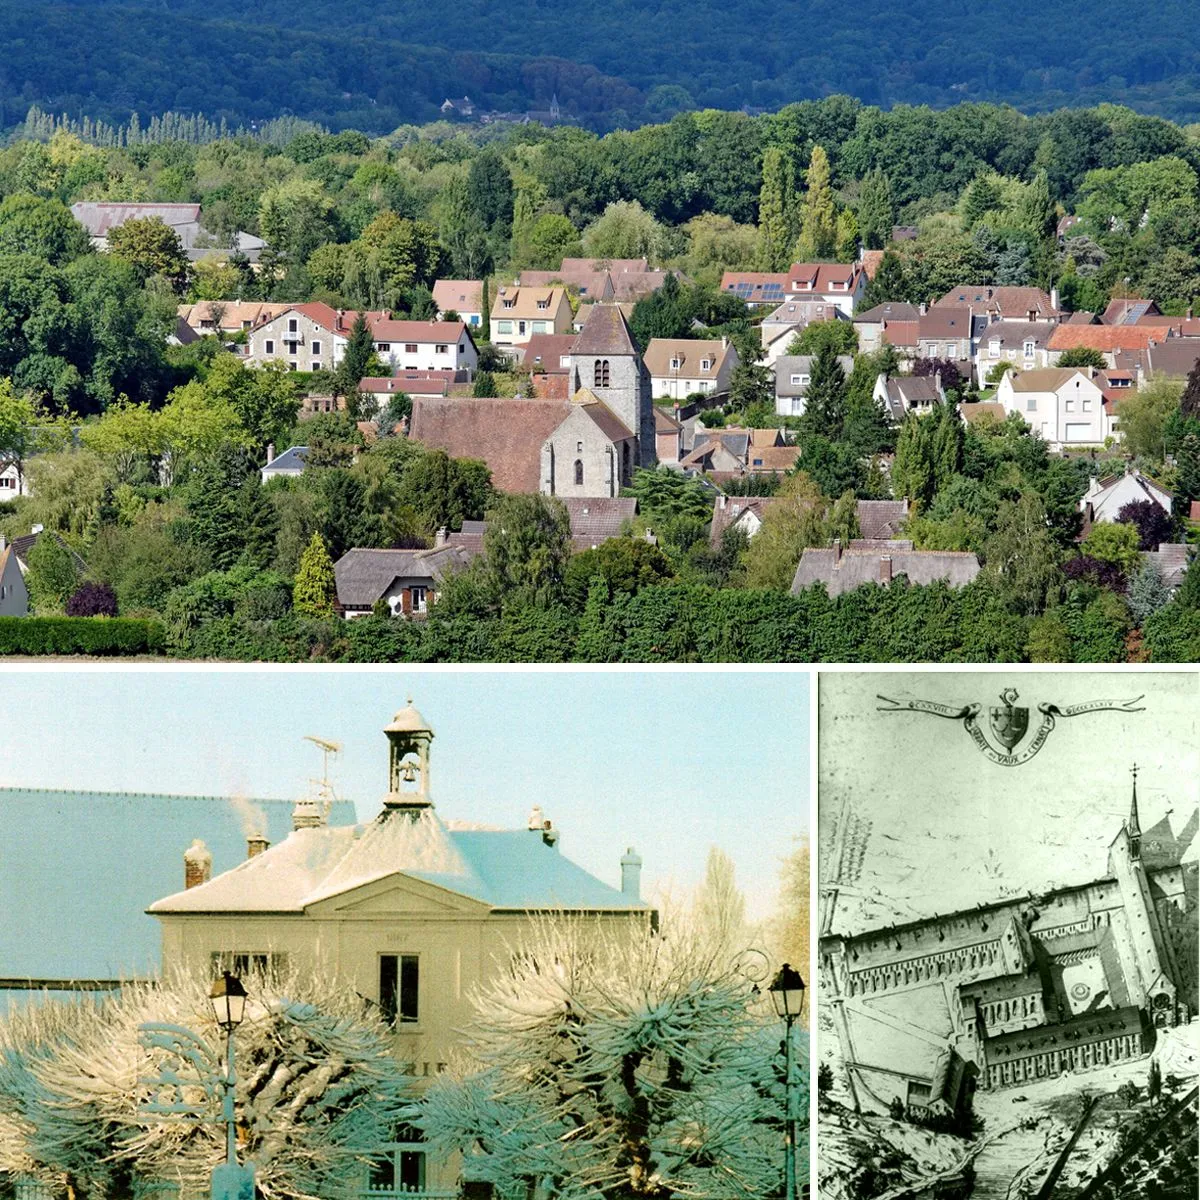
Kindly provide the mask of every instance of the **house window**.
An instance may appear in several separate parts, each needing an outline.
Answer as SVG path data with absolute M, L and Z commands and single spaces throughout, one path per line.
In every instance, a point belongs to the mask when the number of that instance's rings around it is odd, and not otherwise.
M 387 1148 L 386 1156 L 372 1162 L 368 1184 L 368 1192 L 395 1193 L 422 1193 L 426 1186 L 426 1154 L 423 1144 L 423 1135 L 420 1130 L 408 1125 L 402 1125 L 395 1131 L 395 1139 Z
M 680 359 L 674 356 L 670 361 L 670 369 L 676 370 L 680 369 L 681 363 Z
M 318 340 L 314 340 L 311 344 L 311 353 L 314 355 L 321 355 L 321 342 Z
M 503 299 L 503 308 L 511 308 L 515 306 L 515 300 L 511 299 Z
M 418 345 L 413 343 L 405 343 L 405 354 L 416 354 L 418 351 Z
M 264 342 L 264 352 L 269 355 L 273 354 L 275 349 L 274 341 L 269 339 Z
M 701 360 L 701 371 L 708 372 L 712 367 L 712 361 L 706 358 Z
M 428 601 L 428 592 L 426 587 L 422 586 L 414 586 L 410 589 L 411 593 L 411 611 L 415 613 L 423 613 L 427 611 Z
M 569 369 L 570 365 L 570 355 L 560 355 L 560 367 L 563 368 Z
M 311 364 L 311 370 L 315 372 L 316 371 L 320 371 L 322 368 L 322 364 L 320 360 L 313 360 Z
M 390 1024 L 417 1024 L 419 1017 L 418 999 L 419 985 L 418 955 L 381 954 L 379 958 L 379 1006 L 385 1020 Z
M 287 962 L 287 955 L 282 953 L 235 951 L 219 951 L 211 953 L 211 969 L 212 977 L 217 979 L 224 971 L 240 977 L 255 975 L 269 978 L 282 976 L 286 972 Z
M 501 320 L 497 322 L 497 332 L 500 334 L 512 335 L 512 321 Z
M 582 454 L 583 450 L 583 443 L 581 440 L 577 442 L 577 454 Z
M 243 330 L 247 330 L 251 328 L 252 322 L 248 320 L 243 320 L 241 323 L 241 327 Z
M 292 361 L 287 364 L 289 371 L 296 371 L 298 368 L 296 362 Z
M 1024 344 L 1024 354 L 1026 358 L 1032 358 L 1035 350 L 1035 342 L 1032 340 L 1027 340 Z
M 285 346 L 289 354 L 293 356 L 297 354 L 298 341 L 293 340 L 285 342 Z
M 448 353 L 448 344 L 435 344 L 435 354 L 444 355 Z
M 1037 411 L 1037 401 L 1035 396 L 1030 395 L 1027 399 L 1027 411 L 1033 412 Z
M 1069 398 L 1065 400 L 1065 410 L 1068 412 L 1074 412 L 1074 400 Z
M 609 360 L 596 360 L 594 366 L 594 386 L 599 387 L 608 387 L 610 383 L 610 367 Z
M 547 310 L 549 307 L 549 300 L 538 300 L 537 303 L 537 308 L 540 310 Z
M 1082 412 L 1092 412 L 1092 400 L 1089 398 L 1082 398 Z
M 297 319 L 293 318 L 288 321 L 288 331 L 293 333 L 298 331 L 298 324 Z
M 518 333 L 522 335 L 526 334 L 527 330 L 527 322 L 521 319 L 518 323 Z
M 584 482 L 584 467 L 581 459 L 576 459 L 574 465 L 574 481 L 576 486 L 582 486 Z
M 381 353 L 389 353 L 391 348 L 390 343 L 384 342 L 376 343 L 376 350 Z

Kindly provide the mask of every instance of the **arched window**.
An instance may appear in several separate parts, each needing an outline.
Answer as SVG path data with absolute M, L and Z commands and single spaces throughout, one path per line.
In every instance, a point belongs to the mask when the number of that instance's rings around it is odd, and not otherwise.
M 624 442 L 623 447 L 622 478 L 627 481 L 630 479 L 630 447 L 628 442 Z
M 584 481 L 584 470 L 582 460 L 576 459 L 574 465 L 574 481 L 576 486 L 582 486 Z
M 610 379 L 609 360 L 605 359 L 603 360 L 596 360 L 594 366 L 594 387 L 608 387 L 610 383 Z

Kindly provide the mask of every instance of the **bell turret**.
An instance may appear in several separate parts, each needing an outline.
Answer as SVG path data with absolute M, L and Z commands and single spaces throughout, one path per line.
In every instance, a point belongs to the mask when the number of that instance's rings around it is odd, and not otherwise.
M 385 808 L 415 811 L 432 806 L 429 785 L 429 750 L 434 734 L 427 721 L 415 708 L 410 696 L 407 707 L 396 713 L 392 721 L 384 730 L 389 742 L 389 777 L 388 792 L 384 800 Z

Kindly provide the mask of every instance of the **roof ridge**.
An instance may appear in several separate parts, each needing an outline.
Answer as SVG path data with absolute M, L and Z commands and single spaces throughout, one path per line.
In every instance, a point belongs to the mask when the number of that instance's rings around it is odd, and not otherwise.
M 81 795 L 141 798 L 230 801 L 237 793 L 232 792 L 228 794 L 207 794 L 131 791 L 103 789 L 0 786 L 0 799 L 6 794 L 17 793 L 29 793 L 53 795 Z M 295 803 L 294 798 L 246 796 L 238 798 L 258 803 Z

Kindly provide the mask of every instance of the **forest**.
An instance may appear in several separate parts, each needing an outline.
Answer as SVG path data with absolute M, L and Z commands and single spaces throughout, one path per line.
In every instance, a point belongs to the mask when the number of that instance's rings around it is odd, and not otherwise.
M 431 120 L 444 97 L 469 95 L 481 109 L 544 109 L 555 92 L 571 120 L 598 130 L 632 126 L 696 107 L 776 109 L 792 101 L 846 92 L 875 105 L 926 104 L 940 108 L 965 100 L 1003 101 L 1033 112 L 1118 98 L 1142 111 L 1191 122 L 1200 114 L 1200 55 L 1191 8 L 1180 0 L 1153 0 L 1135 8 L 1067 0 L 1047 7 L 1025 0 L 983 7 L 918 0 L 899 21 L 887 0 L 872 0 L 850 7 L 820 0 L 784 5 L 745 0 L 733 7 L 662 0 L 649 22 L 639 0 L 585 6 L 576 0 L 501 6 L 466 0 L 452 14 L 414 2 L 361 10 L 323 0 L 246 7 L 232 2 L 168 6 L 146 0 L 0 0 L 0 130 L 18 123 L 31 103 L 56 112 L 124 121 L 134 112 L 201 112 L 234 125 L 286 115 L 382 134 L 401 123 Z

